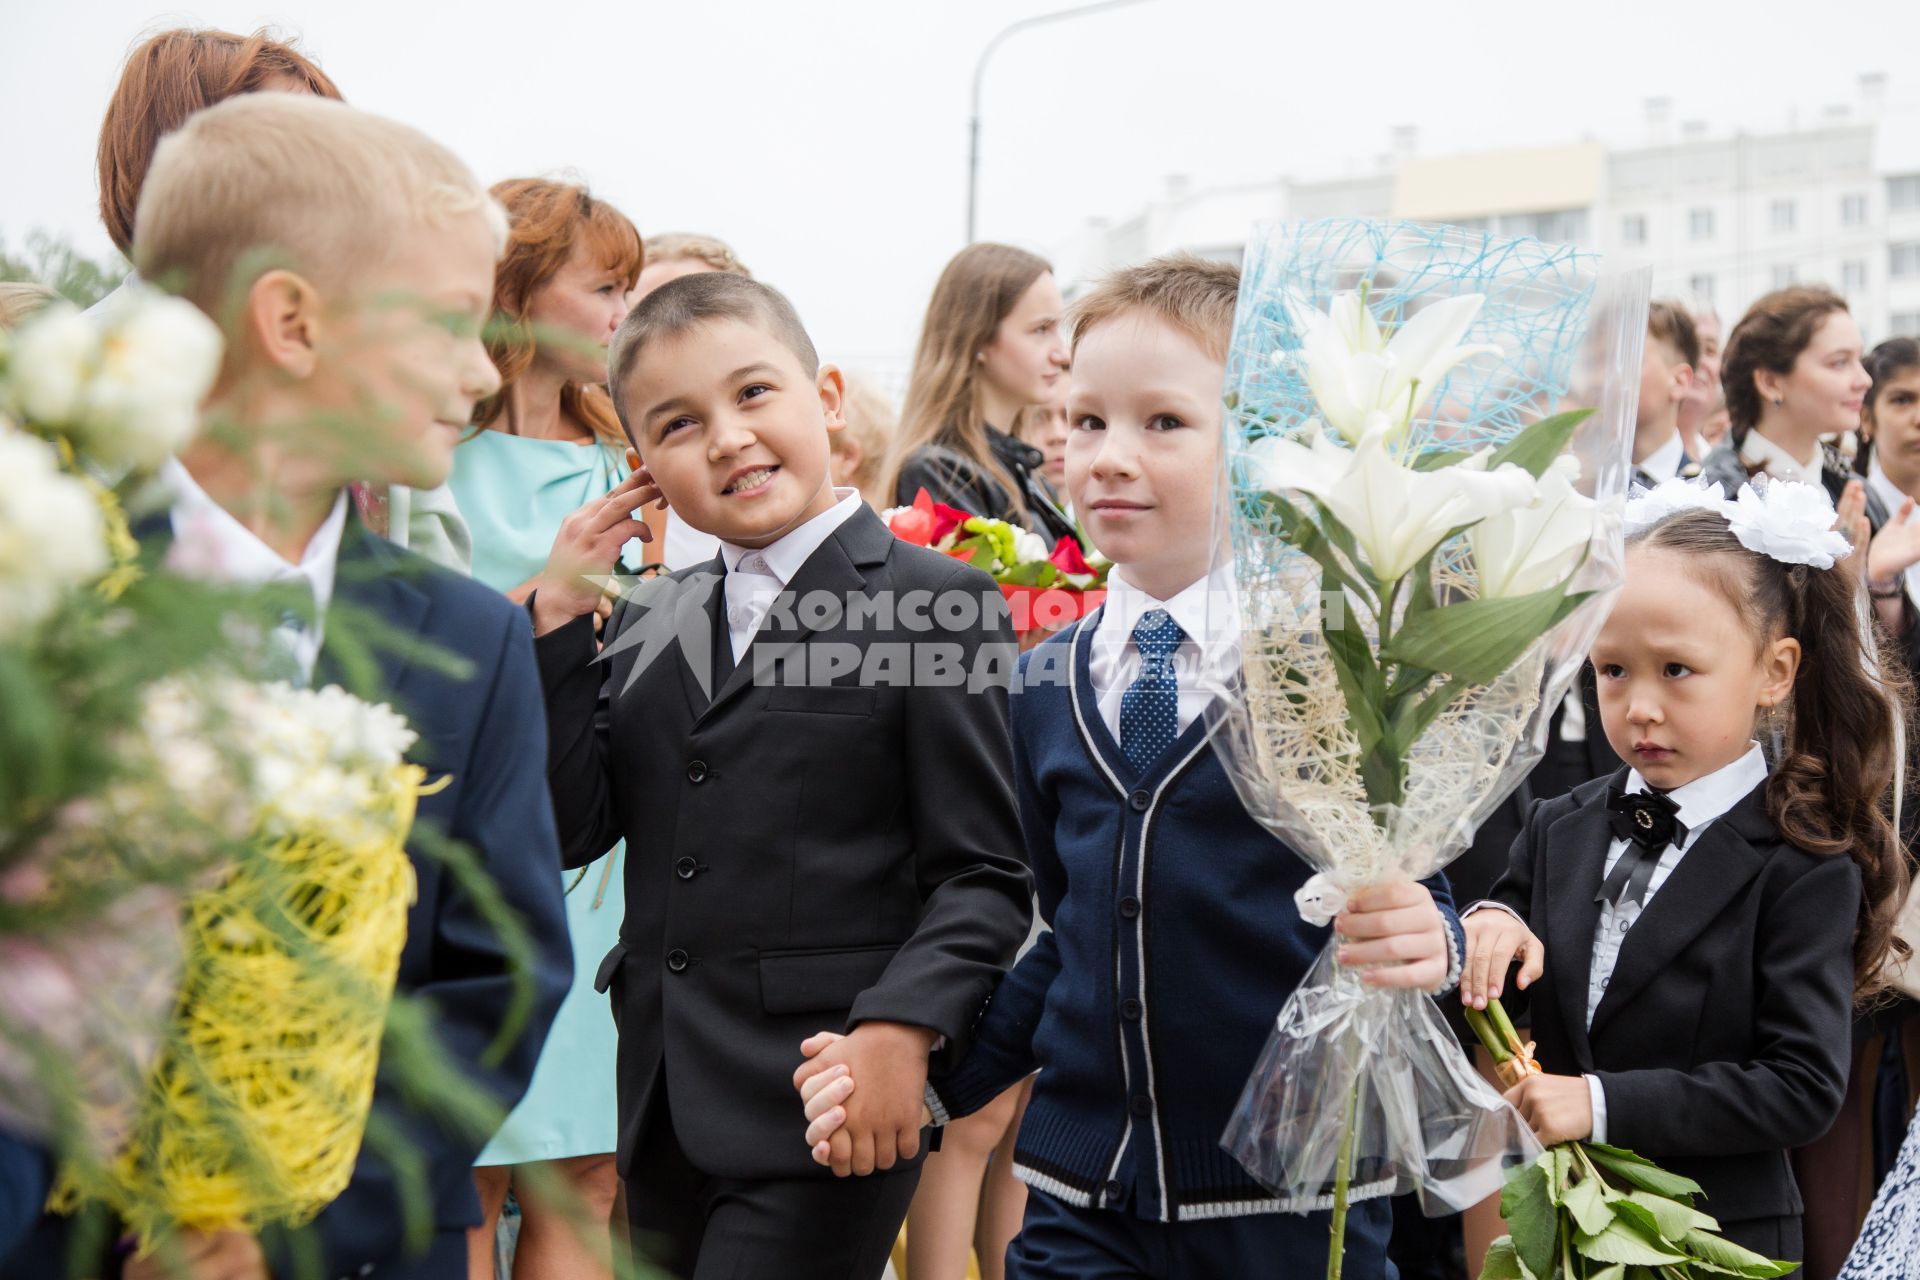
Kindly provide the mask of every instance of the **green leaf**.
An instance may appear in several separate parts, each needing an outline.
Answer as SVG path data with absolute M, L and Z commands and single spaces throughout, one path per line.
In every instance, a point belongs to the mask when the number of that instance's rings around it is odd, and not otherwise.
M 1757 1253 L 1705 1231 L 1689 1231 L 1679 1244 L 1703 1264 L 1714 1269 L 1755 1280 L 1763 1280 L 1788 1274 L 1800 1265 L 1796 1262 L 1771 1260 Z
M 1300 511 L 1284 496 L 1269 493 L 1263 496 L 1263 501 L 1280 525 L 1287 542 L 1316 561 L 1336 584 L 1358 596 L 1364 593 L 1356 578 L 1351 574 L 1322 529 Z
M 1714 1231 L 1718 1229 L 1718 1221 L 1680 1201 L 1645 1190 L 1637 1189 L 1627 1194 L 1626 1199 L 1651 1214 L 1658 1224 L 1661 1236 L 1676 1243 L 1692 1230 Z
M 1404 707 L 1392 726 L 1392 742 L 1404 755 L 1411 746 L 1441 713 L 1472 686 L 1472 682 L 1456 677 L 1418 703 Z
M 1495 451 L 1489 459 L 1487 469 L 1491 471 L 1506 462 L 1521 466 L 1537 479 L 1566 448 L 1577 428 L 1595 410 L 1586 408 L 1553 415 L 1535 422 Z
M 1689 1178 L 1669 1172 L 1631 1151 L 1609 1145 L 1589 1142 L 1583 1145 L 1590 1159 L 1596 1164 L 1630 1185 L 1675 1199 L 1703 1194 L 1701 1186 Z
M 1511 1237 L 1504 1236 L 1495 1240 L 1487 1250 L 1479 1280 L 1523 1280 L 1521 1265 L 1515 1251 Z
M 1407 617 L 1380 654 L 1382 661 L 1410 662 L 1476 685 L 1490 684 L 1510 667 L 1542 635 L 1574 610 L 1590 593 L 1568 593 L 1564 583 L 1542 591 L 1518 597 L 1469 599 Z
M 1582 1232 L 1592 1236 L 1604 1232 L 1615 1216 L 1596 1182 L 1590 1178 L 1572 1184 L 1560 1200 Z
M 1301 494 L 1314 510 L 1319 528 L 1355 569 L 1374 589 L 1377 599 L 1379 585 L 1371 571 L 1371 567 L 1360 554 L 1358 547 L 1351 533 L 1341 521 L 1334 517 L 1329 508 L 1316 496 L 1309 494 Z
M 1425 451 L 1415 456 L 1409 464 L 1410 469 L 1417 472 L 1430 472 L 1460 463 L 1472 456 L 1471 451 L 1438 449 Z
M 1322 631 L 1362 754 L 1371 754 L 1384 735 L 1384 727 L 1380 719 L 1380 709 L 1384 700 L 1384 685 L 1371 648 L 1359 627 L 1353 603 L 1344 591 L 1332 586 L 1323 577 L 1322 592 L 1341 595 L 1344 603 L 1342 625 L 1332 625 L 1329 610 L 1322 608 Z
M 1584 1257 L 1600 1262 L 1658 1266 L 1688 1261 L 1686 1255 L 1674 1251 L 1662 1242 L 1650 1239 L 1621 1218 L 1615 1218 L 1603 1232 L 1593 1235 L 1577 1231 L 1574 1241 L 1575 1250 Z
M 1548 1185 L 1549 1173 L 1537 1164 L 1528 1164 L 1515 1171 L 1505 1182 L 1500 1196 L 1500 1212 L 1508 1227 L 1518 1260 L 1535 1276 L 1550 1276 L 1554 1269 L 1558 1244 L 1560 1217 L 1549 1196 Z
M 1626 1268 L 1624 1264 L 1614 1264 L 1588 1274 L 1585 1280 L 1623 1280 L 1626 1274 Z

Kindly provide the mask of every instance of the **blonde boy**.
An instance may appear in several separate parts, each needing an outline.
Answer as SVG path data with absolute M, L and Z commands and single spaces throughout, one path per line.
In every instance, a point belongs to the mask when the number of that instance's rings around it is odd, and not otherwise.
M 416 131 L 330 100 L 258 93 L 203 110 L 159 145 L 135 221 L 136 266 L 144 279 L 184 294 L 221 323 L 228 346 L 202 435 L 165 469 L 173 504 L 144 534 L 202 570 L 236 581 L 289 583 L 310 595 L 312 607 L 278 637 L 297 676 L 325 684 L 343 679 L 327 629 L 347 627 L 340 605 L 465 662 L 464 677 L 391 648 L 376 654 L 377 687 L 358 691 L 402 709 L 420 738 L 410 757 L 446 787 L 420 801 L 416 833 L 435 832 L 466 843 L 525 921 L 536 951 L 534 1014 L 504 1057 L 481 1064 L 514 998 L 515 977 L 502 941 L 437 859 L 415 853 L 418 885 L 398 987 L 427 1002 L 447 1050 L 503 1109 L 519 1099 L 571 972 L 559 887 L 557 841 L 545 784 L 544 721 L 525 615 L 500 596 L 376 537 L 359 524 L 345 493 L 351 479 L 431 488 L 443 482 L 474 403 L 499 385 L 479 337 L 504 236 L 504 217 L 458 158 Z M 423 1158 L 433 1233 L 423 1256 L 406 1254 L 401 1199 L 392 1169 L 364 1150 L 349 1188 L 317 1220 L 325 1274 L 450 1280 L 467 1275 L 465 1229 L 480 1219 L 470 1166 L 488 1134 L 451 1132 L 410 1108 L 382 1082 L 375 1117 Z M 187 1234 L 177 1242 L 196 1276 L 264 1276 L 262 1247 L 243 1233 Z M 172 1274 L 151 1261 L 133 1260 L 126 1274 Z
M 1065 477 L 1074 508 L 1095 546 L 1115 563 L 1101 610 L 1024 656 L 1012 712 L 1016 785 L 1043 918 L 1052 925 L 998 986 L 959 1068 L 932 1079 L 928 1105 L 937 1121 L 971 1113 L 1018 1080 L 1039 1072 L 1017 1139 L 1014 1171 L 1030 1188 L 1024 1225 L 1007 1258 L 1008 1278 L 1302 1275 L 1325 1266 L 1328 1215 L 1289 1213 L 1218 1145 L 1278 1012 L 1328 939 L 1326 930 L 1303 923 L 1293 900 L 1311 868 L 1249 818 L 1209 742 L 1204 708 L 1234 680 L 1239 663 L 1224 542 L 1213 512 L 1222 425 L 1221 390 L 1238 284 L 1236 267 L 1178 254 L 1117 272 L 1099 283 L 1076 307 Z M 1458 973 L 1459 928 L 1443 878 L 1363 893 L 1336 922 L 1345 963 L 1371 966 L 1375 984 L 1439 990 Z M 847 1169 L 836 1127 L 859 1074 L 831 1066 L 798 1077 L 817 1160 Z M 1347 1226 L 1347 1263 L 1355 1275 L 1386 1275 L 1387 1202 L 1356 1204 Z M 806 1047 L 822 1063 L 831 1036 L 820 1035 Z
M 1699 459 L 1688 456 L 1688 443 L 1680 429 L 1681 412 L 1695 382 L 1695 372 L 1701 363 L 1700 342 L 1694 322 L 1682 304 L 1658 299 L 1650 307 L 1641 378 L 1633 453 L 1636 482 L 1646 486 L 1683 474 L 1697 474 Z

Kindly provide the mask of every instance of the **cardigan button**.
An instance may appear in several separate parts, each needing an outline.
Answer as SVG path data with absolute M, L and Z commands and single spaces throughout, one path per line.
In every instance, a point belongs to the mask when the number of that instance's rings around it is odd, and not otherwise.
M 1143 1118 L 1149 1116 L 1153 1110 L 1153 1102 L 1150 1096 L 1144 1095 L 1134 1095 L 1130 1101 L 1130 1110 L 1134 1116 Z
M 1130 807 L 1137 812 L 1144 812 L 1150 807 L 1152 799 L 1151 794 L 1145 790 L 1137 790 L 1132 792 L 1129 798 Z
M 684 972 L 688 968 L 690 957 L 686 951 L 676 948 L 668 953 L 666 960 L 667 967 L 674 973 Z
M 1140 915 L 1141 907 L 1137 899 L 1130 896 L 1121 899 L 1118 905 L 1121 916 L 1127 919 L 1134 919 Z
M 1110 1203 L 1118 1203 L 1124 1198 L 1125 1190 L 1124 1186 L 1117 1180 L 1110 1180 L 1104 1185 L 1105 1199 Z
M 1140 1000 L 1134 997 L 1127 997 L 1122 1002 L 1120 1007 L 1123 1018 L 1129 1021 L 1138 1021 L 1143 1013 L 1143 1006 Z

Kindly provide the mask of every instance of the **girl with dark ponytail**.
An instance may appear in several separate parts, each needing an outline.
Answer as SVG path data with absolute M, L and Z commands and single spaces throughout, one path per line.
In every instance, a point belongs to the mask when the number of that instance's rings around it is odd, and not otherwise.
M 1676 479 L 1629 504 L 1625 585 L 1591 653 L 1604 733 L 1627 767 L 1535 807 L 1490 900 L 1469 909 L 1462 999 L 1476 1006 L 1501 993 L 1510 961 L 1518 957 L 1543 1074 L 1508 1093 L 1546 1142 L 1586 1138 L 1630 1147 L 1699 1182 L 1727 1238 L 1774 1259 L 1802 1259 L 1801 1204 L 1788 1152 L 1825 1134 L 1842 1108 L 1851 1057 L 1853 1009 L 1884 989 L 1908 870 L 1889 818 L 1896 718 L 1905 681 L 1881 679 L 1864 650 L 1848 547 L 1822 491 L 1778 480 L 1734 504 Z

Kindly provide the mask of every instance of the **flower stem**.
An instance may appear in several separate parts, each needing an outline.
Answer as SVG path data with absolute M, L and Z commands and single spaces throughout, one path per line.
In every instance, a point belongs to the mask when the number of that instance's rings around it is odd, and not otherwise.
M 1353 1151 L 1359 1096 L 1360 1077 L 1357 1070 L 1350 1085 L 1344 1126 L 1338 1156 L 1331 1222 L 1327 1280 L 1340 1280 L 1344 1258 L 1344 1241 L 1353 1167 Z

